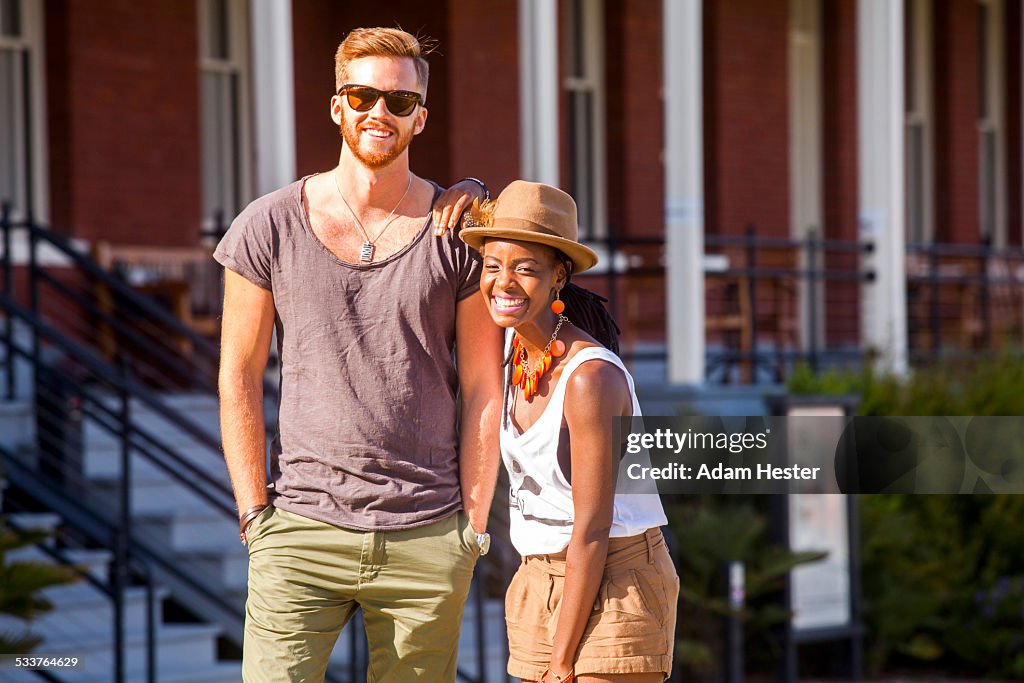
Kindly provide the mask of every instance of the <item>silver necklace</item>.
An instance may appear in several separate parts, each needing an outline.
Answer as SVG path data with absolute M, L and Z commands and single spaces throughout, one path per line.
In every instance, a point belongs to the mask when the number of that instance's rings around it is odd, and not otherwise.
M 406 189 L 399 201 L 387 216 L 384 225 L 374 238 L 370 239 L 369 235 L 359 218 L 350 206 L 340 188 L 337 176 L 337 170 L 333 174 L 336 191 L 358 226 L 363 235 L 365 240 L 361 247 L 359 261 L 367 263 L 372 262 L 375 254 L 375 243 L 397 218 L 395 213 L 408 194 L 412 184 L 413 175 L 410 171 Z

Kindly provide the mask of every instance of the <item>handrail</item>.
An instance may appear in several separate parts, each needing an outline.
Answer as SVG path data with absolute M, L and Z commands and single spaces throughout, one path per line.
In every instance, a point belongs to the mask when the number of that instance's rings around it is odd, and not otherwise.
M 14 230 L 24 230 L 29 240 L 30 310 L 36 311 L 38 279 L 53 287 L 89 315 L 98 317 L 116 331 L 130 344 L 140 348 L 147 348 L 152 360 L 159 360 L 161 364 L 153 367 L 152 376 L 188 377 L 194 387 L 209 393 L 216 393 L 216 386 L 208 377 L 196 376 L 193 360 L 186 359 L 160 342 L 170 338 L 183 340 L 210 369 L 218 368 L 220 359 L 219 346 L 196 332 L 151 298 L 140 293 L 120 278 L 104 269 L 89 257 L 76 249 L 67 236 L 54 232 L 30 220 L 11 221 L 9 204 L 5 203 L 0 208 L 0 230 L 4 247 L 1 259 L 3 292 L 14 300 L 11 252 L 11 236 Z M 38 242 L 50 245 L 66 258 L 93 283 L 104 286 L 116 297 L 137 312 L 139 316 L 160 329 L 159 336 L 149 336 L 102 310 L 93 302 L 86 302 L 84 297 L 71 291 L 69 287 L 39 265 L 37 256 Z M 6 395 L 10 400 L 15 394 L 15 373 L 9 359 L 4 359 L 7 364 L 6 381 Z M 6 318 L 0 336 L 8 346 L 13 338 L 12 322 Z M 271 398 L 278 396 L 276 383 L 264 379 L 262 383 L 264 396 Z M 192 372 L 182 373 L 188 367 Z
M 0 445 L 0 460 L 5 460 L 5 473 L 8 478 L 39 502 L 58 514 L 77 531 L 104 549 L 112 550 L 115 540 L 117 525 L 106 519 L 81 500 L 60 494 L 60 487 L 47 477 L 23 464 L 14 454 Z M 217 593 L 210 590 L 147 545 L 133 538 L 129 542 L 130 555 L 136 557 L 147 566 L 153 564 L 187 584 L 189 588 L 201 594 L 226 613 L 240 619 L 244 619 L 244 613 Z
M 91 585 L 110 599 L 115 616 L 114 623 L 114 646 L 115 680 L 125 681 L 123 666 L 123 624 L 121 618 L 117 616 L 122 610 L 126 584 L 119 575 L 124 574 L 115 555 L 114 578 L 105 583 L 81 568 L 55 549 L 39 543 L 37 548 L 84 579 Z M 134 560 L 129 554 L 125 570 L 130 570 L 143 581 L 146 594 L 146 683 L 156 683 L 156 633 L 154 609 L 155 595 L 152 576 L 147 565 Z M 62 522 L 87 538 L 92 537 L 91 531 L 82 524 L 78 515 L 61 515 Z M 0 445 L 0 458 L 7 461 L 8 477 L 13 464 L 18 475 L 22 474 L 21 466 L 10 452 Z M 80 514 L 89 515 L 96 524 L 109 524 L 93 514 L 86 507 Z M 109 525 L 111 538 L 117 536 L 117 528 Z M 7 523 L 17 529 L 24 528 L 8 519 Z M 25 482 L 20 479 L 14 479 L 20 486 Z M 102 545 L 102 539 L 92 538 Z
M 166 420 L 212 450 L 219 453 L 221 443 L 195 423 L 171 408 L 158 398 L 155 393 L 114 369 L 83 346 L 63 335 L 36 315 L 25 309 L 14 301 L 10 296 L 0 294 L 0 308 L 6 309 L 8 313 L 28 324 L 45 337 L 56 347 L 95 374 L 109 383 L 116 389 L 125 391 L 137 398 L 148 407 L 157 412 Z
M 133 341 L 141 341 L 136 333 L 121 317 L 103 310 L 93 302 L 44 270 L 40 270 L 37 276 L 76 304 L 90 315 L 100 319 L 118 333 L 128 338 L 134 337 Z M 179 373 L 191 373 L 193 382 L 197 380 L 193 373 L 194 369 L 187 360 L 171 352 L 165 345 L 149 345 L 146 350 L 163 364 L 163 370 Z M 201 375 L 198 379 L 202 388 L 212 393 L 216 391 L 215 386 Z
M 190 328 L 168 311 L 147 297 L 142 296 L 123 280 L 113 275 L 73 247 L 68 237 L 27 221 L 8 221 L 3 224 L 3 228 L 9 230 L 25 229 L 33 240 L 40 240 L 54 247 L 77 267 L 104 285 L 109 287 L 117 294 L 129 299 L 148 317 L 170 328 L 173 333 L 184 337 L 212 358 L 219 356 L 219 351 L 216 345 Z

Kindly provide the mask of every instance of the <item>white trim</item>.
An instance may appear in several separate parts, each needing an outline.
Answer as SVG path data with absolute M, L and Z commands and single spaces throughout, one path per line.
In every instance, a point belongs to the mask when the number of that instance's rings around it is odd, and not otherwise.
M 228 54 L 224 57 L 212 57 L 206 52 L 210 28 L 207 21 L 210 0 L 197 0 L 199 23 L 199 47 L 200 91 L 201 107 L 205 115 L 205 77 L 211 74 L 234 78 L 237 90 L 237 109 L 231 110 L 229 101 L 221 104 L 222 111 L 230 111 L 234 114 L 230 127 L 237 133 L 237 137 L 226 136 L 219 141 L 222 159 L 233 158 L 237 168 L 230 169 L 238 175 L 230 178 L 229 183 L 237 193 L 237 197 L 232 197 L 228 205 L 220 208 L 226 209 L 225 222 L 230 222 L 234 212 L 241 210 L 253 198 L 251 121 L 253 108 L 251 104 L 250 79 L 248 0 L 224 0 L 227 11 L 227 40 Z M 213 227 L 213 214 L 206 204 L 206 182 L 204 178 L 202 220 L 204 229 Z M 201 135 L 204 156 L 208 131 L 202 130 Z M 221 92 L 222 97 L 230 97 L 231 92 Z
M 0 37 L 0 47 L 26 51 L 29 59 L 30 81 L 29 85 L 31 120 L 22 124 L 30 125 L 31 143 L 32 195 L 30 199 L 33 216 L 37 223 L 48 224 L 50 215 L 49 196 L 49 169 L 46 86 L 44 12 L 44 0 L 14 0 L 20 2 L 21 38 Z M 22 166 L 22 184 L 18 191 L 24 195 L 24 150 L 18 151 Z M 16 219 L 25 217 L 16 214 Z
M 874 241 L 874 252 L 863 257 L 863 265 L 874 270 L 875 280 L 863 284 L 861 304 L 861 332 L 863 345 L 879 354 L 883 370 L 905 375 L 907 368 L 907 335 L 905 269 L 904 67 L 903 0 L 857 0 L 857 27 L 858 212 L 862 239 Z
M 921 184 L 921 242 L 929 244 L 934 241 L 934 151 L 933 70 L 932 47 L 934 39 L 933 28 L 933 0 L 908 0 L 907 16 L 910 23 L 908 29 L 915 39 L 912 45 L 906 47 L 905 57 L 909 58 L 912 49 L 912 69 L 907 69 L 911 81 L 907 85 L 911 101 L 905 103 L 906 144 L 910 145 L 910 137 L 914 129 L 919 129 L 921 138 L 920 180 Z M 911 156 L 906 154 L 907 236 L 909 241 L 913 241 L 913 225 L 910 219 L 911 205 L 913 198 Z
M 984 229 L 984 161 L 984 134 L 992 133 L 995 157 L 992 178 L 994 194 L 992 244 L 998 247 L 1005 246 L 1007 242 L 1006 199 L 1006 158 L 1004 146 L 1006 128 L 1004 106 L 1005 71 L 1003 59 L 1005 41 L 1002 30 L 1004 18 L 1004 4 L 1002 0 L 978 0 L 978 5 L 988 6 L 988 24 L 986 34 L 989 40 L 985 53 L 979 55 L 988 78 L 987 106 L 989 117 L 978 120 L 979 162 L 979 225 Z
M 816 230 L 820 239 L 823 235 L 824 220 L 823 205 L 823 114 L 821 0 L 790 0 L 789 61 L 789 85 L 790 235 L 797 240 L 807 238 L 812 230 Z M 823 341 L 825 329 L 824 316 L 816 316 L 816 330 L 809 329 L 810 316 L 809 312 L 811 291 L 806 280 L 799 282 L 800 338 L 803 347 L 808 349 L 812 338 Z M 820 312 L 824 304 L 824 288 L 817 288 L 815 306 Z M 802 249 L 798 256 L 802 266 L 806 268 L 805 253 Z
M 668 382 L 696 385 L 703 384 L 705 377 L 704 234 L 704 186 L 702 64 L 702 0 L 662 0 L 665 109 L 665 193 L 666 289 L 668 363 Z
M 252 3 L 250 15 L 252 38 L 251 44 L 258 47 L 252 50 L 253 111 L 260 113 L 255 118 L 256 195 L 263 195 L 292 182 L 297 173 L 295 125 L 294 64 L 292 37 L 291 2 L 282 1 L 273 2 L 265 1 Z
M 582 17 L 575 17 L 573 11 L 577 3 L 571 1 L 564 4 L 563 49 L 566 75 L 562 86 L 570 99 L 574 93 L 591 94 L 591 116 L 589 122 L 589 137 L 585 142 L 589 157 L 589 182 L 583 192 L 572 182 L 572 177 L 566 179 L 567 188 L 574 196 L 578 205 L 585 205 L 591 221 L 585 225 L 581 211 L 580 232 L 587 239 L 599 239 L 607 236 L 607 186 L 606 117 L 604 43 L 604 0 L 580 0 Z M 577 20 L 582 27 L 582 75 L 573 74 L 573 53 L 577 48 L 573 37 Z M 569 110 L 569 136 L 574 137 L 577 132 Z M 569 163 L 573 173 L 580 160 L 570 156 Z
M 559 186 L 558 111 L 558 13 L 556 0 L 519 0 L 519 56 L 521 177 L 525 179 Z

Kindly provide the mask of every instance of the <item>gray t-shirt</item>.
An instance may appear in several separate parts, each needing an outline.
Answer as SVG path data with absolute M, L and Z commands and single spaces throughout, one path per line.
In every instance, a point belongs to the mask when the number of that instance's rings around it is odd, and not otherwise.
M 272 293 L 276 309 L 276 327 L 281 373 L 278 429 L 271 446 L 271 494 L 274 505 L 306 517 L 357 530 L 409 528 L 441 519 L 462 507 L 458 479 L 456 424 L 457 378 L 453 360 L 456 303 L 479 289 L 480 261 L 477 254 L 449 231 L 444 238 L 435 238 L 430 217 L 413 241 L 390 258 L 370 264 L 351 264 L 336 258 L 314 235 L 302 203 L 303 179 L 254 201 L 235 219 L 213 256 L 221 264 Z

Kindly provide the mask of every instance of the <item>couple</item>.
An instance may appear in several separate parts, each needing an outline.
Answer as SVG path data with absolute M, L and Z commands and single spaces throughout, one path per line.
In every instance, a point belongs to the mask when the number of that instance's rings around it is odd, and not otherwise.
M 370 651 L 370 681 L 454 681 L 462 610 L 476 561 L 489 547 L 486 525 L 500 454 L 512 480 L 512 541 L 524 558 L 506 596 L 511 674 L 534 681 L 658 681 L 670 670 L 678 582 L 659 530 L 665 519 L 656 495 L 615 495 L 611 429 L 613 416 L 640 415 L 631 380 L 615 354 L 614 327 L 600 303 L 568 281 L 571 275 L 593 266 L 597 255 L 576 241 L 576 209 L 571 197 L 553 187 L 517 180 L 492 203 L 482 182 L 468 178 L 445 191 L 409 171 L 408 144 L 425 127 L 428 68 L 417 39 L 397 29 L 358 29 L 349 34 L 337 50 L 331 114 L 343 137 L 338 166 L 258 199 L 236 219 L 214 256 L 226 268 L 220 387 L 224 450 L 240 514 L 240 536 L 250 552 L 243 672 L 246 681 L 321 681 L 337 635 L 357 607 L 362 608 Z M 275 330 L 281 367 L 278 429 L 272 444 L 270 482 L 265 467 L 262 378 Z M 473 211 L 459 232 L 460 216 L 472 200 Z

